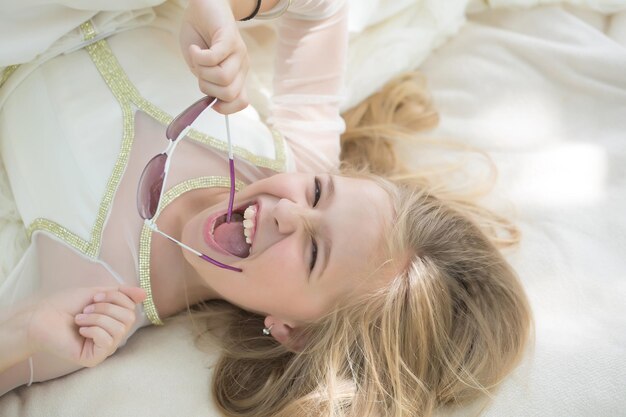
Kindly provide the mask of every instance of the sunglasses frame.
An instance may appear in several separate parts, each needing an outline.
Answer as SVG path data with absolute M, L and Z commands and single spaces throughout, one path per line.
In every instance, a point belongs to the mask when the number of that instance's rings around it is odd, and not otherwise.
M 204 110 L 211 107 L 217 102 L 216 98 L 207 96 L 193 103 L 171 121 L 166 130 L 166 137 L 169 142 L 165 150 L 151 158 L 144 168 L 140 177 L 137 194 L 137 206 L 139 214 L 144 220 L 144 224 L 153 231 L 158 233 L 183 248 L 188 250 L 208 262 L 221 268 L 242 273 L 242 269 L 222 263 L 188 246 L 158 229 L 154 219 L 158 214 L 165 189 L 171 158 L 178 144 L 187 134 L 191 128 L 191 125 Z M 147 181 L 144 177 L 151 172 L 156 159 L 165 156 L 162 173 L 158 178 L 162 181 L 156 205 L 151 211 L 153 193 L 142 192 L 146 188 L 141 186 Z M 234 164 L 228 119 L 228 115 L 225 116 L 228 141 L 230 183 L 231 181 L 227 222 L 230 222 L 235 189 L 234 182 Z M 145 199 L 150 200 L 147 205 Z

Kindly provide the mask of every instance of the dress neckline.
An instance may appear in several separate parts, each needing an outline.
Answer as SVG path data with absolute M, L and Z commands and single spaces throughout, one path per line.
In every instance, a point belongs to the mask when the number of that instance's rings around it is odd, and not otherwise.
M 152 324 L 157 325 L 162 325 L 164 324 L 159 315 L 153 300 L 152 292 L 150 268 L 151 241 L 152 231 L 148 226 L 144 224 L 141 231 L 139 253 L 139 277 L 140 287 L 146 291 L 146 298 L 143 303 L 144 312 Z M 163 210 L 172 202 L 187 192 L 198 189 L 220 187 L 230 187 L 230 178 L 223 176 L 205 176 L 186 180 L 170 188 L 163 196 L 159 209 L 154 218 L 155 222 Z M 237 192 L 245 185 L 241 180 L 235 180 L 235 188 Z

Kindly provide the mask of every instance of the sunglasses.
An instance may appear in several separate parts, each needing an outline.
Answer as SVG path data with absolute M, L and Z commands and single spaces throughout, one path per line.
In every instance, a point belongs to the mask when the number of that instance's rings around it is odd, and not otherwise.
M 155 156 L 148 162 L 141 175 L 139 182 L 137 196 L 137 205 L 139 214 L 144 220 L 144 224 L 153 231 L 158 233 L 204 260 L 218 267 L 238 272 L 243 270 L 220 262 L 200 252 L 193 249 L 158 229 L 153 217 L 158 213 L 162 197 L 172 155 L 177 145 L 187 134 L 196 118 L 207 108 L 211 107 L 217 102 L 216 98 L 207 96 L 195 102 L 170 122 L 166 130 L 166 137 L 169 142 L 165 151 Z M 235 178 L 234 163 L 228 118 L 226 114 L 225 119 L 227 133 L 230 181 L 230 192 L 228 209 L 226 222 L 230 223 L 233 205 L 235 189 Z

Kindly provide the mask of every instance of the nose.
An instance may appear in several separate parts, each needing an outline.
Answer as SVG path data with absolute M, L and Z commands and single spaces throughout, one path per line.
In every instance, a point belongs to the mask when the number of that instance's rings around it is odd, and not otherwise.
M 279 233 L 284 234 L 289 234 L 298 230 L 299 225 L 303 222 L 303 218 L 307 215 L 305 208 L 301 207 L 287 199 L 284 198 L 279 200 L 273 210 L 273 214 L 275 222 L 278 228 Z

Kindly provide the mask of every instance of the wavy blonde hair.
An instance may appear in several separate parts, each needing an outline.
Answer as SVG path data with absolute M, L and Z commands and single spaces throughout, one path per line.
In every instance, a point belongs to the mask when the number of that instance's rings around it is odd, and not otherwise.
M 270 337 L 262 337 L 263 317 L 247 312 L 222 301 L 211 301 L 194 307 L 194 319 L 203 323 L 197 340 L 200 346 L 221 347 L 221 355 L 214 369 L 212 389 L 216 404 L 225 416 L 338 416 L 430 416 L 440 406 L 459 405 L 480 398 L 487 398 L 510 371 L 519 363 L 530 336 L 532 322 L 529 306 L 520 282 L 498 248 L 514 244 L 519 238 L 516 228 L 504 219 L 476 205 L 468 195 L 446 190 L 437 175 L 413 172 L 401 163 L 396 153 L 394 142 L 401 140 L 425 142 L 414 133 L 432 128 L 438 121 L 422 77 L 414 71 L 400 76 L 344 116 L 348 128 L 342 138 L 342 175 L 370 178 L 391 195 L 396 215 L 385 241 L 390 260 L 399 253 L 411 253 L 409 265 L 383 288 L 342 302 L 341 306 L 303 330 L 308 343 L 302 352 L 292 352 Z

